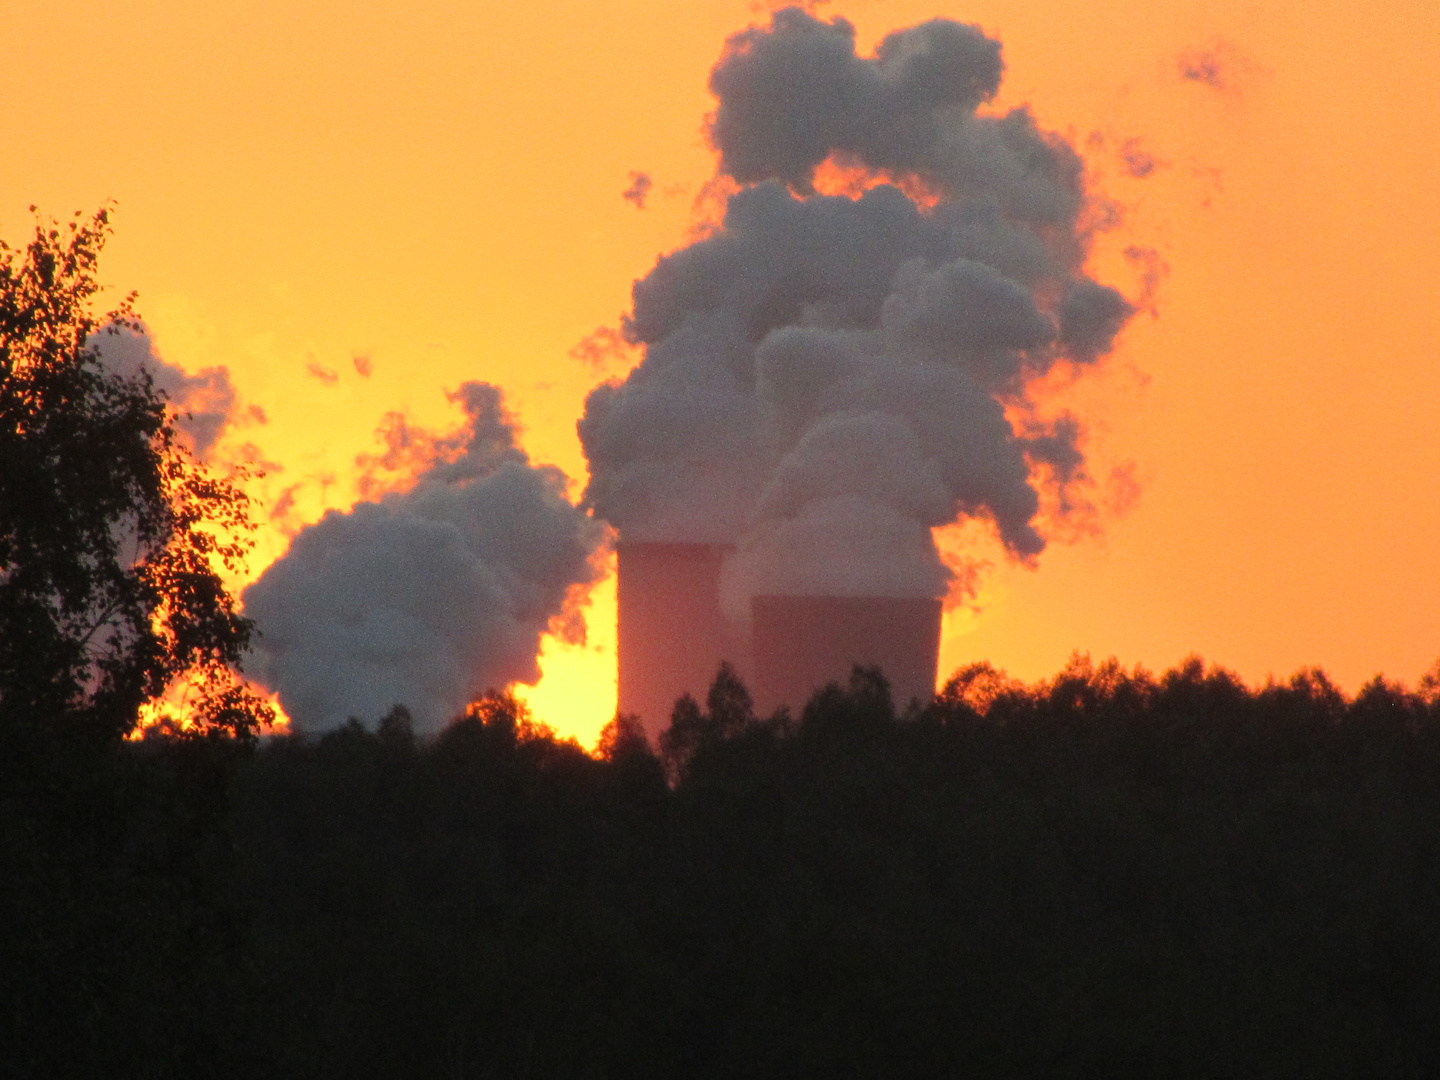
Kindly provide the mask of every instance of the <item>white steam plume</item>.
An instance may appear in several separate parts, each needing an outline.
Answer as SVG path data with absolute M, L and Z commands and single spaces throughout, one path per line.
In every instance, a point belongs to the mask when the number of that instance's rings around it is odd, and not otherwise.
M 159 357 L 147 332 L 120 326 L 110 326 L 92 336 L 88 344 L 94 348 L 104 368 L 132 380 L 143 372 L 149 375 L 154 387 L 163 392 L 175 414 L 175 427 L 184 445 L 201 460 L 206 460 L 225 427 L 233 420 L 237 404 L 236 392 L 230 382 L 228 369 L 222 366 L 205 368 L 193 375 Z
M 592 558 L 603 539 L 602 527 L 566 499 L 564 474 L 552 466 L 534 466 L 515 440 L 515 429 L 496 387 L 471 381 L 452 396 L 466 410 L 468 425 L 460 438 L 436 441 L 441 457 L 420 474 L 412 488 L 328 514 L 296 535 L 288 552 L 243 593 L 246 610 L 262 633 L 247 672 L 278 694 L 281 704 L 301 731 L 330 729 L 352 716 L 373 722 L 396 703 L 410 708 L 418 730 L 434 730 L 489 688 L 538 680 L 539 637 L 565 608 L 573 587 L 589 585 L 598 574 Z
M 1035 415 L 1026 389 L 1059 362 L 1090 366 L 1107 353 L 1134 309 L 1117 291 L 1085 276 L 1084 163 L 1064 139 L 1040 129 L 1027 109 L 986 116 L 976 111 L 997 92 L 1003 69 L 1000 44 L 976 28 L 940 18 L 885 37 L 872 59 L 856 56 L 853 26 L 790 8 L 731 38 L 709 81 L 719 101 L 709 129 L 721 172 L 735 188 L 716 232 L 666 256 L 635 287 L 625 333 L 646 352 L 626 380 L 593 390 L 578 428 L 592 471 L 586 502 L 630 540 L 723 542 L 738 546 L 729 570 L 730 591 L 934 597 L 945 594 L 950 577 L 930 530 L 966 516 L 988 518 L 1014 557 L 1032 560 L 1046 545 L 1036 525 L 1042 482 L 1063 488 L 1084 475 L 1080 425 L 1071 418 L 1017 429 L 1007 415 Z M 860 175 L 869 189 L 853 196 L 817 193 L 821 165 Z

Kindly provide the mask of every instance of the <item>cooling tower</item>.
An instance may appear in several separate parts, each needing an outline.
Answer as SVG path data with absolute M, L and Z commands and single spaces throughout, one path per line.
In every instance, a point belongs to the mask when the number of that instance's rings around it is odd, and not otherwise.
M 758 713 L 765 715 L 784 704 L 797 714 L 816 690 L 833 681 L 845 686 L 854 665 L 879 666 L 888 682 L 897 708 L 903 708 L 914 698 L 926 703 L 935 692 L 940 636 L 941 600 L 911 598 L 760 595 L 752 599 L 753 689 Z
M 702 703 L 722 660 L 741 660 L 728 624 L 719 608 L 719 580 L 722 561 L 730 549 L 727 545 L 621 542 L 617 545 L 618 567 L 618 708 L 621 713 L 638 715 L 652 741 L 667 727 L 675 701 L 687 691 Z

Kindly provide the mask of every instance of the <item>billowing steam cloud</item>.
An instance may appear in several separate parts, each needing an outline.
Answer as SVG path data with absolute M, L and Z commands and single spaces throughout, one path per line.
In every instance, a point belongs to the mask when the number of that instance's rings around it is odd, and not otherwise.
M 661 260 L 635 287 L 625 333 L 646 352 L 625 382 L 593 390 L 578 429 L 592 469 L 586 501 L 626 539 L 737 543 L 729 574 L 748 593 L 940 596 L 951 580 L 930 531 L 963 516 L 988 518 L 1012 555 L 1029 560 L 1046 546 L 1036 526 L 1042 482 L 1064 490 L 1085 474 L 1074 418 L 1019 427 L 1008 416 L 1033 415 L 1026 388 L 1060 361 L 1089 366 L 1106 353 L 1134 309 L 1118 292 L 1085 276 L 1083 162 L 1062 138 L 1039 129 L 1027 109 L 980 115 L 1001 82 L 1001 45 L 975 27 L 939 19 L 886 36 L 871 59 L 856 56 L 854 27 L 791 8 L 731 38 L 709 82 L 720 103 L 709 128 L 722 173 L 735 187 L 718 230 Z M 851 194 L 821 194 L 826 175 L 849 180 Z
M 440 455 L 410 489 L 358 504 L 348 513 L 332 511 L 296 536 L 289 551 L 244 592 L 246 613 L 255 619 L 262 635 L 247 673 L 278 693 L 282 706 L 301 730 L 325 730 L 353 716 L 372 721 L 396 703 L 407 705 L 420 729 L 435 729 L 488 688 L 538 680 L 538 640 L 554 616 L 563 614 L 572 586 L 589 584 L 597 574 L 590 560 L 602 539 L 600 526 L 565 498 L 565 475 L 552 466 L 534 466 L 516 444 L 514 426 L 495 387 L 471 381 L 453 395 L 468 415 L 463 439 L 436 441 Z
M 137 378 L 142 371 L 149 375 L 155 388 L 164 393 L 175 412 L 175 426 L 181 440 L 197 457 L 205 460 L 227 424 L 231 422 L 236 405 L 236 395 L 225 367 L 206 368 L 193 376 L 159 358 L 147 333 L 116 325 L 97 334 L 91 340 L 104 367 L 126 378 Z

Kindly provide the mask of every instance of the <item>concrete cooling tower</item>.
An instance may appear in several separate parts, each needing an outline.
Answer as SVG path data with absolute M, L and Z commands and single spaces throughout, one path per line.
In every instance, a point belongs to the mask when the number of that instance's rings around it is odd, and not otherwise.
M 933 696 L 938 665 L 941 600 L 919 598 L 762 595 L 751 598 L 751 641 L 743 641 L 723 614 L 718 596 L 722 566 L 731 549 L 728 545 L 622 542 L 618 543 L 618 710 L 639 717 L 652 742 L 666 729 L 676 700 L 688 692 L 702 703 L 722 661 L 728 661 L 742 673 L 753 696 L 757 715 L 768 715 L 783 704 L 797 714 L 816 691 L 831 681 L 846 685 L 853 665 L 878 666 L 888 681 L 898 709 L 914 698 L 924 702 Z
M 675 701 L 687 692 L 702 703 L 722 661 L 741 662 L 745 649 L 739 647 L 719 606 L 719 580 L 722 563 L 730 548 L 726 545 L 677 543 L 620 542 L 618 546 L 618 712 L 638 716 L 652 741 L 667 727 Z
M 765 715 L 785 704 L 797 715 L 816 690 L 833 681 L 845 686 L 854 665 L 878 666 L 890 684 L 896 707 L 902 709 L 914 698 L 925 704 L 935 693 L 942 607 L 940 599 L 879 597 L 791 596 L 762 595 L 752 598 L 752 690 L 758 714 Z

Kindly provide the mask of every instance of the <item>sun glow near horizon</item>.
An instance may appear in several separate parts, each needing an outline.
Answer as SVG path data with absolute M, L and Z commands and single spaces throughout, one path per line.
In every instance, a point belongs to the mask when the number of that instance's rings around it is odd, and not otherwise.
M 587 631 L 585 643 L 568 642 L 554 632 L 543 635 L 538 661 L 543 676 L 535 685 L 513 684 L 509 690 L 528 706 L 535 718 L 565 737 L 573 738 L 586 747 L 594 747 L 603 728 L 615 717 L 617 698 L 616 659 L 616 579 L 612 569 L 592 590 L 586 615 Z

